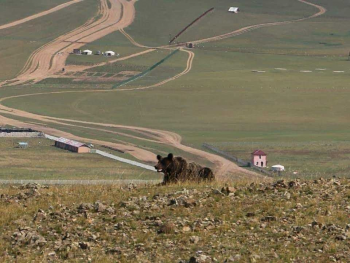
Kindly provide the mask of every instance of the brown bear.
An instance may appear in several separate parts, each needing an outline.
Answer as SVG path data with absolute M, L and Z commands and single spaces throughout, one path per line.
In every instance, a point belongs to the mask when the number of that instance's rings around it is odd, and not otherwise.
M 210 181 L 214 180 L 214 175 L 211 169 L 206 167 L 202 167 L 195 163 L 187 163 L 187 161 L 181 157 L 174 157 L 172 153 L 168 153 L 170 154 L 164 158 L 158 154 L 157 158 L 159 163 L 154 168 L 159 172 L 164 172 L 164 177 L 163 184 L 174 183 L 186 181 Z

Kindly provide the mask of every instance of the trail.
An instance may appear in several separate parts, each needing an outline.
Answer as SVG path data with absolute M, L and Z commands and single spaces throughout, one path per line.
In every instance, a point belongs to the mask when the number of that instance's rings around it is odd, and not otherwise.
M 72 1 L 59 5 L 51 9 L 38 13 L 27 17 L 13 22 L 7 23 L 9 24 L 0 25 L 0 30 L 5 29 L 19 25 L 35 19 L 58 11 L 62 9 L 77 3 L 84 1 L 85 0 L 72 0 Z
M 237 36 L 250 31 L 265 27 L 276 26 L 284 25 L 303 21 L 315 18 L 322 15 L 326 13 L 327 9 L 321 6 L 308 2 L 304 0 L 298 0 L 299 2 L 315 7 L 320 11 L 308 17 L 293 20 L 277 22 L 264 23 L 255 25 L 248 26 L 228 33 L 217 36 L 212 37 L 193 41 L 187 41 L 195 44 L 199 44 L 216 41 L 229 38 L 235 36 Z
M 111 33 L 119 30 L 131 24 L 134 19 L 134 1 L 120 0 L 101 0 L 101 4 L 99 14 L 100 18 L 95 21 L 91 20 L 82 26 L 64 35 L 59 37 L 35 51 L 30 57 L 19 76 L 12 80 L 10 85 L 18 85 L 30 81 L 36 82 L 49 77 L 60 71 L 65 65 L 65 63 L 70 52 L 74 49 L 78 49 L 86 44 L 97 40 Z M 108 7 L 107 1 L 111 2 L 111 8 Z M 8 84 L 6 82 L 2 82 L 0 86 Z
M 181 136 L 175 133 L 166 131 L 153 129 L 122 125 L 74 120 L 70 119 L 50 117 L 30 113 L 0 105 L 0 112 L 3 113 L 39 121 L 47 123 L 51 123 L 66 126 L 101 131 L 109 132 L 109 131 L 96 128 L 83 126 L 70 123 L 75 123 L 92 125 L 111 128 L 117 128 L 136 132 L 140 132 L 149 137 L 158 139 L 152 141 L 174 147 L 202 158 L 211 161 L 215 166 L 215 173 L 219 178 L 224 179 L 227 172 L 235 174 L 237 177 L 249 175 L 256 178 L 263 177 L 258 175 L 255 173 L 239 167 L 230 161 L 220 156 L 187 146 L 181 143 L 182 139 Z M 131 145 L 119 144 L 100 140 L 88 139 L 89 142 L 101 145 L 105 145 L 119 149 L 129 154 L 142 161 L 149 163 L 154 163 L 156 159 L 155 154 L 146 150 Z M 86 141 L 87 139 L 82 137 L 76 136 L 72 134 L 38 124 L 26 123 L 6 118 L 0 115 L 0 122 L 19 127 L 26 127 L 42 131 L 51 135 L 62 137 L 67 137 L 76 140 Z M 145 137 L 133 136 L 133 138 L 138 139 L 145 140 Z M 6 99 L 3 97 L 2 101 Z
M 83 70 L 91 69 L 97 67 L 103 66 L 108 64 L 126 60 L 139 56 L 141 56 L 154 51 L 157 49 L 148 49 L 137 53 L 136 53 L 123 57 L 111 60 L 110 60 L 107 62 L 103 62 L 92 65 L 87 66 L 81 65 L 69 65 L 65 67 L 65 71 L 68 72 L 85 71 Z M 60 77 L 62 76 L 57 76 Z
M 188 56 L 187 64 L 185 70 L 173 77 L 167 79 L 155 84 L 147 86 L 135 88 L 125 89 L 119 89 L 119 91 L 127 91 L 142 90 L 149 89 L 161 86 L 169 82 L 177 79 L 189 73 L 192 68 L 193 62 L 195 55 L 192 51 L 184 49 L 180 49 L 180 51 L 182 51 L 188 53 L 189 57 Z

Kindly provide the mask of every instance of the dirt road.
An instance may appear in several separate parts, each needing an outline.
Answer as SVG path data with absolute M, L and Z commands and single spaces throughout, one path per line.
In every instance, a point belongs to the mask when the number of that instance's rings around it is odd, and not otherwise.
M 303 21 L 318 17 L 326 13 L 327 9 L 321 6 L 308 2 L 304 0 L 298 0 L 299 2 L 316 7 L 320 11 L 308 17 L 293 20 L 277 22 L 266 23 L 248 26 L 228 33 L 217 36 L 212 37 L 193 41 L 188 41 L 194 44 L 199 44 L 216 41 L 240 35 L 244 33 L 264 27 L 277 26 L 289 24 Z
M 83 126 L 77 124 L 84 124 L 98 126 L 108 128 L 117 128 L 127 130 L 141 134 L 143 136 L 128 135 L 136 139 L 144 140 L 147 136 L 151 141 L 171 146 L 210 161 L 215 165 L 215 174 L 223 179 L 227 173 L 231 173 L 237 176 L 249 175 L 253 178 L 263 177 L 239 167 L 230 161 L 222 157 L 200 150 L 181 144 L 182 139 L 181 136 L 175 133 L 161 130 L 152 129 L 130 126 L 91 122 L 61 118 L 57 118 L 39 115 L 26 112 L 0 105 L 0 113 L 3 113 L 22 117 L 47 123 L 58 124 L 60 125 L 106 132 L 116 133 L 108 130 Z M 100 145 L 105 145 L 119 149 L 129 154 L 142 161 L 149 163 L 153 163 L 157 160 L 155 154 L 146 150 L 140 148 L 133 145 L 119 144 L 106 141 L 88 139 L 88 141 Z M 55 129 L 38 124 L 29 123 L 25 123 L 15 120 L 13 120 L 0 116 L 0 122 L 19 127 L 27 127 L 45 132 L 52 135 L 66 137 L 77 140 L 86 141 L 86 138 L 81 137 Z M 1 101 L 6 100 L 3 97 Z M 121 132 L 116 132 L 118 135 Z M 17 97 L 24 97 L 22 95 Z
M 65 65 L 66 60 L 70 52 L 83 46 L 87 43 L 95 41 L 115 31 L 117 31 L 131 24 L 134 19 L 134 1 L 120 0 L 102 0 L 99 12 L 95 17 L 100 17 L 95 21 L 92 19 L 82 26 L 54 40 L 38 49 L 31 55 L 19 76 L 12 80 L 10 85 L 16 85 L 31 81 L 36 82 L 49 77 L 62 70 Z M 111 8 L 108 7 L 107 1 L 111 3 Z M 8 82 L 2 82 L 0 85 L 8 84 Z
M 51 9 L 38 13 L 27 17 L 13 22 L 7 23 L 9 24 L 0 25 L 0 30 L 5 29 L 19 25 L 35 19 L 52 13 L 60 10 L 67 7 L 80 2 L 85 1 L 83 0 L 72 0 L 72 1 L 59 5 Z

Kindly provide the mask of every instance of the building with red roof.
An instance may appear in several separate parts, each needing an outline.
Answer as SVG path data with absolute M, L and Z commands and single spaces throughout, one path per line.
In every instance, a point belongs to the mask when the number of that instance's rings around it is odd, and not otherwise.
M 59 148 L 67 150 L 78 153 L 88 153 L 90 152 L 90 148 L 86 144 L 79 142 L 71 140 L 64 138 L 61 137 L 55 141 L 55 146 Z
M 261 150 L 256 150 L 252 153 L 251 154 L 251 164 L 258 167 L 267 167 L 267 154 Z

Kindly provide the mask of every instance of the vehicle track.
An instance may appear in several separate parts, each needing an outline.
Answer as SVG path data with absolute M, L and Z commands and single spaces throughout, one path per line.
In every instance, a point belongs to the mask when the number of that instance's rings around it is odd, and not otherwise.
M 182 137 L 175 133 L 167 131 L 145 128 L 131 126 L 92 122 L 44 116 L 30 113 L 0 105 L 0 113 L 3 113 L 26 118 L 38 121 L 66 126 L 114 133 L 113 131 L 97 128 L 83 126 L 78 124 L 92 125 L 97 126 L 111 128 L 118 128 L 135 132 L 140 132 L 152 139 L 146 139 L 143 137 L 129 135 L 127 136 L 137 139 L 151 141 L 171 146 L 192 154 L 204 159 L 206 159 L 215 165 L 215 173 L 219 178 L 223 179 L 228 172 L 235 174 L 237 176 L 249 175 L 256 178 L 264 178 L 255 173 L 239 167 L 230 161 L 220 156 L 187 146 L 181 143 Z M 129 154 L 142 161 L 150 163 L 154 163 L 156 159 L 155 153 L 130 145 L 118 144 L 105 141 L 89 139 L 89 142 L 101 145 L 105 145 L 119 149 Z M 0 122 L 19 127 L 26 126 L 30 128 L 40 130 L 51 135 L 58 136 L 68 137 L 72 139 L 86 141 L 86 138 L 81 137 L 48 127 L 42 125 L 30 123 L 28 124 L 15 120 L 8 119 L 0 115 Z M 125 135 L 118 132 L 114 132 L 118 134 Z M 1 101 L 5 101 L 4 97 Z
M 304 0 L 298 0 L 299 2 L 316 7 L 320 11 L 308 17 L 293 20 L 277 22 L 266 23 L 248 26 L 228 33 L 217 36 L 212 37 L 199 40 L 189 41 L 190 42 L 194 44 L 199 44 L 216 41 L 229 38 L 235 36 L 237 36 L 250 31 L 265 27 L 276 26 L 284 25 L 303 21 L 318 17 L 326 13 L 327 9 L 321 6 L 308 2 Z
M 28 60 L 20 75 L 16 77 L 10 85 L 18 85 L 30 81 L 37 82 L 45 78 L 52 76 L 61 70 L 65 65 L 66 60 L 70 52 L 74 49 L 82 47 L 86 43 L 92 42 L 131 24 L 134 18 L 133 9 L 134 1 L 120 0 L 109 0 L 111 4 L 111 8 L 108 7 L 107 0 L 101 0 L 100 14 L 102 15 L 98 20 L 92 21 L 64 35 L 59 37 L 35 51 Z M 0 83 L 0 84 L 6 86 L 7 82 Z
M 58 11 L 62 9 L 77 3 L 84 1 L 85 0 L 72 0 L 72 1 L 64 3 L 48 10 L 35 14 L 19 20 L 15 21 L 2 25 L 0 25 L 0 30 L 5 29 L 19 25 L 35 19 Z

